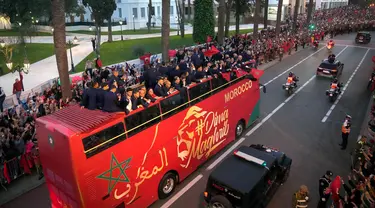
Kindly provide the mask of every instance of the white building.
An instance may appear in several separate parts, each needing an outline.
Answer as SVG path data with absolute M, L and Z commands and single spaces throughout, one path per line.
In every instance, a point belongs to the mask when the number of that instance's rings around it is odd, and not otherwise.
M 113 13 L 112 17 L 112 21 L 116 22 L 123 21 L 122 30 L 130 30 L 134 29 L 147 28 L 148 16 L 148 6 L 149 0 L 115 0 L 117 3 L 117 9 Z M 155 27 L 161 27 L 162 15 L 162 0 L 152 0 L 152 5 L 154 8 L 155 15 L 152 16 L 151 23 L 155 23 Z M 93 22 L 93 18 L 88 8 L 86 8 L 86 13 L 80 17 L 66 17 L 66 23 L 80 22 L 84 22 L 86 23 Z M 170 23 L 172 28 L 177 27 L 177 9 L 175 0 L 171 0 L 170 5 Z M 73 31 L 74 30 L 88 30 L 89 27 L 87 23 L 86 26 L 68 26 L 67 30 Z M 189 1 L 185 0 L 185 20 L 188 16 L 188 2 Z M 194 0 L 191 0 L 191 18 L 193 18 L 193 6 Z M 120 30 L 120 26 L 115 26 L 112 30 Z M 102 29 L 104 31 L 107 29 L 103 26 Z M 126 19 L 127 25 L 124 25 Z

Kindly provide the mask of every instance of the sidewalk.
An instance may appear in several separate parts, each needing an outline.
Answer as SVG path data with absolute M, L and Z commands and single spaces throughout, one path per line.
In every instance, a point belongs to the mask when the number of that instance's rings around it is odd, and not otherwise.
M 41 84 L 45 82 L 54 78 L 58 77 L 58 73 L 55 55 L 47 58 L 30 65 L 29 74 L 24 75 L 24 86 L 25 92 L 23 92 L 23 95 L 30 93 L 32 88 L 36 87 Z M 92 48 L 91 41 L 92 36 L 88 35 L 83 35 L 73 34 L 79 39 L 78 46 L 72 47 L 73 62 L 76 66 L 79 63 L 92 52 Z M 7 95 L 10 96 L 12 95 L 12 89 L 15 79 L 19 77 L 17 73 L 10 73 L 0 77 L 1 88 L 2 87 Z M 134 35 L 123 35 L 125 40 L 138 39 L 155 37 L 159 37 L 162 35 L 157 33 L 156 34 Z M 48 37 L 49 36 L 37 36 L 32 38 L 32 43 L 53 43 L 53 39 L 52 36 Z M 240 29 L 249 29 L 253 28 L 253 24 L 248 24 L 244 25 L 240 25 Z M 121 35 L 114 35 L 112 40 L 117 41 L 121 40 Z M 106 35 L 101 36 L 102 43 L 108 41 L 108 36 Z M 71 61 L 69 57 L 69 52 L 67 49 L 68 61 L 69 70 L 71 65 Z M 186 32 L 186 34 L 192 34 L 192 29 L 190 26 Z M 171 32 L 171 36 L 177 35 L 177 32 Z M 67 36 L 67 40 L 73 39 L 73 36 Z M 230 30 L 235 30 L 235 26 L 230 26 Z M 263 26 L 261 23 L 259 26 L 261 29 Z M 26 38 L 27 43 L 30 38 Z
M 8 202 L 13 200 L 25 193 L 34 189 L 43 184 L 45 181 L 44 179 L 40 180 L 38 180 L 37 175 L 34 174 L 30 176 L 24 176 L 11 182 L 7 187 L 9 191 L 6 191 L 0 187 L 0 206 L 7 203 Z M 278 63 L 279 63 L 279 59 L 277 59 L 270 62 L 260 65 L 258 68 L 265 70 L 273 66 Z M 290 57 L 297 53 L 306 49 L 309 49 L 309 47 L 305 47 L 305 49 L 299 48 L 301 49 L 296 52 L 293 50 L 291 55 L 285 55 L 283 56 L 283 60 Z
M 360 134 L 357 139 L 358 142 L 360 140 L 362 136 L 366 136 L 368 141 L 372 139 L 375 139 L 375 135 L 374 132 L 370 131 L 368 124 L 368 123 L 371 119 L 371 113 L 372 107 L 375 103 L 375 94 L 373 93 L 372 92 L 371 96 L 366 112 L 365 117 L 363 123 L 361 127 Z

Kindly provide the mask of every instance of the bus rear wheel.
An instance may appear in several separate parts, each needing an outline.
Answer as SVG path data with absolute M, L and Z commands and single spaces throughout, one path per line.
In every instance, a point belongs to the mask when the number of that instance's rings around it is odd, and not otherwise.
M 164 175 L 159 184 L 158 191 L 159 200 L 160 199 L 164 199 L 170 196 L 173 192 L 177 184 L 177 177 L 174 173 L 170 172 L 169 172 Z
M 243 121 L 241 120 L 237 123 L 235 131 L 235 136 L 237 140 L 243 133 L 245 128 L 245 125 Z

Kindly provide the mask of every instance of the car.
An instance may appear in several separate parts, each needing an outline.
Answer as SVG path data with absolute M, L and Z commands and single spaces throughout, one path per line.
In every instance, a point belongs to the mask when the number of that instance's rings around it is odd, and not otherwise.
M 337 60 L 332 61 L 332 62 L 327 59 L 324 59 L 317 69 L 316 74 L 318 76 L 334 78 L 338 78 L 342 73 L 344 66 L 344 64 Z
M 365 31 L 362 31 L 358 32 L 356 36 L 355 41 L 358 45 L 358 43 L 362 43 L 366 44 L 371 42 L 371 36 L 370 32 Z
M 208 179 L 204 196 L 204 206 L 211 208 L 217 207 L 226 208 L 237 208 L 241 207 L 246 208 L 250 207 L 254 208 L 259 207 L 265 207 L 276 191 L 278 187 L 284 183 L 288 178 L 292 162 L 292 159 L 286 156 L 286 154 L 275 149 L 263 145 L 257 144 L 258 145 L 242 146 L 226 159 L 215 169 L 211 173 Z

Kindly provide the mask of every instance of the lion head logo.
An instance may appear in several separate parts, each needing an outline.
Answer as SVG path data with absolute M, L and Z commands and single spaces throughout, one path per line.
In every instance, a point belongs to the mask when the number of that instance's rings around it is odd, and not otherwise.
M 180 165 L 183 167 L 188 167 L 191 157 L 192 144 L 197 137 L 197 133 L 198 134 L 202 133 L 199 130 L 198 126 L 203 124 L 204 116 L 205 116 L 207 112 L 196 106 L 192 106 L 188 111 L 182 123 L 179 128 L 178 132 L 177 141 L 177 149 L 178 157 L 184 162 Z M 203 128 L 203 126 L 200 127 Z

